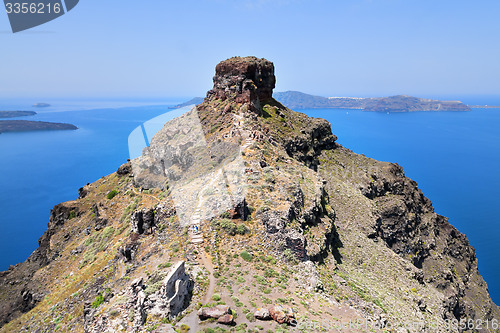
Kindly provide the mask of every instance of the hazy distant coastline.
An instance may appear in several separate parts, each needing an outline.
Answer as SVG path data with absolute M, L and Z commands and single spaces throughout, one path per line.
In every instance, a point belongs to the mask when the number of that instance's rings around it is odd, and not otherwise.
M 359 109 L 366 111 L 379 112 L 394 112 L 439 111 L 471 111 L 470 107 L 460 101 L 444 101 L 420 98 L 404 95 L 400 95 L 387 97 L 367 98 L 339 97 L 324 97 L 311 95 L 296 91 L 288 91 L 275 93 L 274 97 L 283 104 L 292 109 L 332 108 Z
M 329 97 L 317 96 L 295 91 L 287 91 L 285 92 L 278 92 L 273 94 L 274 98 L 285 106 L 291 109 L 312 109 L 319 108 L 346 109 L 357 109 L 365 111 L 380 112 L 407 112 L 428 111 L 432 112 L 447 111 L 471 111 L 471 107 L 459 101 L 444 101 L 420 98 L 405 95 L 401 95 L 386 97 L 368 98 L 350 97 Z M 171 108 L 175 109 L 194 104 L 198 104 L 203 102 L 203 98 L 196 97 L 188 101 L 177 105 Z M 479 108 L 483 106 L 476 106 Z
M 11 118 L 23 117 L 28 116 L 33 116 L 37 114 L 36 112 L 30 111 L 0 111 L 0 119 Z
M 2 120 L 0 123 L 0 133 L 11 132 L 22 132 L 33 131 L 56 130 L 75 130 L 79 128 L 74 125 L 65 123 L 57 123 L 37 121 L 15 120 Z

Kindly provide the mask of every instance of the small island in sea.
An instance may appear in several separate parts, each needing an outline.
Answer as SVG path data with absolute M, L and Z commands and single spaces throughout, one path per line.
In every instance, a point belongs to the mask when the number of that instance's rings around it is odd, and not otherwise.
M 78 129 L 75 125 L 64 123 L 58 123 L 38 121 L 14 120 L 0 120 L 0 134 L 4 132 L 24 132 L 31 131 L 54 130 L 74 130 Z M 38 113 L 31 111 L 0 111 L 0 119 L 11 118 L 23 117 L 36 115 Z
M 32 106 L 35 107 L 39 108 L 50 107 L 51 105 L 52 104 L 44 103 L 36 103 Z
M 32 131 L 55 130 L 75 130 L 79 128 L 74 125 L 65 123 L 57 123 L 38 121 L 12 120 L 2 120 L 0 123 L 0 134 L 6 132 L 21 132 Z
M 354 109 L 360 109 L 365 111 L 384 112 L 405 112 L 428 111 L 471 111 L 470 107 L 459 101 L 444 101 L 420 98 L 404 95 L 400 95 L 387 97 L 367 98 L 345 97 L 324 97 L 311 95 L 296 91 L 289 91 L 285 92 L 276 92 L 273 97 L 287 107 L 294 109 L 331 108 Z
M 31 116 L 36 115 L 36 112 L 30 111 L 0 111 L 0 119 L 5 118 L 15 118 L 20 117 Z

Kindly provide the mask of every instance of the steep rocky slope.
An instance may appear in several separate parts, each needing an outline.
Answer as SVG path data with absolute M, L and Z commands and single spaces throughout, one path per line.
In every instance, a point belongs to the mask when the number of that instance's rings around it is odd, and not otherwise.
M 396 164 L 375 161 L 338 145 L 328 122 L 289 110 L 272 98 L 275 81 L 273 64 L 263 58 L 230 58 L 216 66 L 213 88 L 196 108 L 166 124 L 139 158 L 122 165 L 117 172 L 79 190 L 79 200 L 58 205 L 52 210 L 48 231 L 40 238 L 38 249 L 25 261 L 0 274 L 1 317 L 4 332 L 116 332 L 225 331 L 334 331 L 344 325 L 358 332 L 380 331 L 384 328 L 404 332 L 456 332 L 461 330 L 450 326 L 454 320 L 475 320 L 471 331 L 495 331 L 491 324 L 500 317 L 500 310 L 490 299 L 486 284 L 478 273 L 475 253 L 465 237 L 434 211 L 431 203 Z M 297 328 L 271 320 L 259 320 L 273 303 L 293 309 Z M 218 311 L 218 319 L 205 319 Z

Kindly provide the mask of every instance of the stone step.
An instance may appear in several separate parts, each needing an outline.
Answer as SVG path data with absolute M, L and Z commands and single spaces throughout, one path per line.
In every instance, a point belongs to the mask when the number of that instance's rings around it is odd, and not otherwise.
M 203 239 L 195 239 L 191 241 L 191 243 L 196 244 L 203 243 Z

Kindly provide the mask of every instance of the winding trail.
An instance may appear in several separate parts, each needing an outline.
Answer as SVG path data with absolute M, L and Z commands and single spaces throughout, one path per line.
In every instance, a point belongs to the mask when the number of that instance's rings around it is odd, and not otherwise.
M 118 260 L 117 264 L 118 278 L 122 278 L 125 277 L 126 273 L 126 267 L 123 261 L 122 260 Z
M 200 255 L 199 260 L 204 267 L 206 268 L 209 273 L 208 280 L 209 278 L 209 282 L 207 290 L 202 302 L 204 305 L 210 301 L 211 297 L 214 293 L 216 284 L 215 278 L 213 274 L 214 272 L 214 268 L 208 254 L 203 250 Z M 185 324 L 189 326 L 190 330 L 189 332 L 198 332 L 200 324 L 200 321 L 196 310 L 193 311 L 182 319 L 178 324 Z
M 203 251 L 200 259 L 201 259 L 203 265 L 207 270 L 209 273 L 209 283 L 206 294 L 203 300 L 204 305 L 210 301 L 212 295 L 214 294 L 215 288 L 216 283 L 214 275 L 214 268 L 211 259 L 209 259 L 209 255 L 204 251 Z
M 146 194 L 141 192 L 139 192 L 133 187 L 132 186 L 132 191 L 137 195 L 146 196 L 150 197 L 158 201 L 159 202 L 161 202 L 161 200 L 155 196 L 150 194 Z
M 214 276 L 215 267 L 212 262 L 212 258 L 205 250 L 202 246 L 204 242 L 203 232 L 201 230 L 201 223 L 203 219 L 202 206 L 203 205 L 202 194 L 211 187 L 213 187 L 214 183 L 223 176 L 224 168 L 220 168 L 200 190 L 198 196 L 198 202 L 190 222 L 188 232 L 188 240 L 186 246 L 186 254 L 188 253 L 187 248 L 190 245 L 195 247 L 198 251 L 198 261 L 208 272 L 208 286 L 205 294 L 202 300 L 203 305 L 209 303 L 215 291 L 216 285 L 216 280 Z M 251 139 L 248 131 L 242 128 L 241 124 L 246 122 L 241 115 L 235 115 L 236 119 L 235 126 L 244 140 L 240 148 L 241 153 L 255 142 L 255 140 Z M 187 315 L 179 322 L 190 326 L 190 332 L 197 332 L 200 326 L 200 322 L 196 310 Z M 152 197 L 158 200 L 159 199 L 153 196 Z

